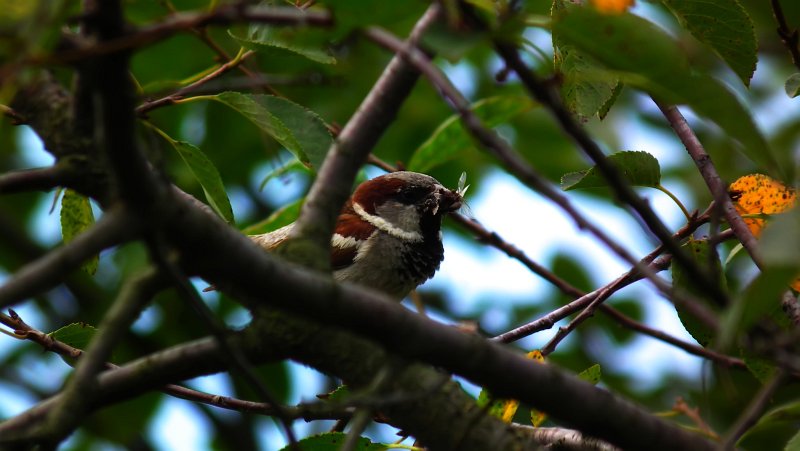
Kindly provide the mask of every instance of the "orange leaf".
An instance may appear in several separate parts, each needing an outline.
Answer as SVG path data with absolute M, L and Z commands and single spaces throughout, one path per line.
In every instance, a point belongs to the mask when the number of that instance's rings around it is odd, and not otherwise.
M 620 14 L 624 12 L 634 4 L 636 0 L 592 0 L 592 3 L 595 8 L 602 13 L 611 14 Z
M 731 184 L 729 188 L 729 193 L 734 203 L 735 208 L 740 215 L 775 214 L 785 212 L 794 206 L 796 201 L 796 193 L 795 189 L 765 175 L 761 174 L 751 174 L 741 177 Z M 759 237 L 766 224 L 765 218 L 744 218 L 746 223 L 754 236 Z
M 772 178 L 762 174 L 749 174 L 741 177 L 731 184 L 729 188 L 729 194 L 739 215 L 771 215 L 785 212 L 796 205 L 796 190 Z M 766 218 L 744 218 L 745 222 L 753 235 L 758 238 L 767 223 Z M 790 285 L 793 290 L 800 291 L 800 277 Z

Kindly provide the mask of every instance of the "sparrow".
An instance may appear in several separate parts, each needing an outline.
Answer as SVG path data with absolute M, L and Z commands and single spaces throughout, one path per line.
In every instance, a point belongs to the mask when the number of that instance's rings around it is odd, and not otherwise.
M 442 216 L 461 208 L 464 191 L 454 191 L 445 187 L 434 178 L 424 174 L 405 171 L 400 171 L 382 175 L 360 184 L 343 206 L 331 239 L 331 264 L 334 280 L 358 284 L 383 292 L 399 302 L 413 289 L 433 276 L 444 257 L 441 229 Z M 253 241 L 267 251 L 275 248 L 290 236 L 294 223 L 265 234 L 249 236 Z

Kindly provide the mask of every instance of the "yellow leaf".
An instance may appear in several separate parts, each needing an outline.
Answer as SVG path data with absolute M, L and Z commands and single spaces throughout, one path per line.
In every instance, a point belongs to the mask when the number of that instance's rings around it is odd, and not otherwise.
M 492 402 L 489 410 L 490 414 L 499 418 L 506 423 L 511 423 L 519 407 L 519 401 L 511 399 L 499 399 Z M 540 363 L 544 363 L 544 356 L 537 349 L 526 354 L 526 357 Z M 484 406 L 491 401 L 491 395 L 485 390 L 482 390 L 478 400 L 478 404 Z M 534 424 L 535 426 L 539 424 L 546 418 L 545 414 L 532 410 L 532 419 L 535 411 L 541 418 L 540 422 Z
M 530 416 L 532 425 L 535 427 L 539 427 L 543 423 L 547 416 L 544 412 L 539 411 L 535 409 L 531 409 Z M 540 363 L 544 363 L 545 359 L 539 350 L 533 350 L 526 355 L 527 358 L 531 359 Z
M 729 194 L 739 215 L 769 215 L 783 213 L 795 206 L 796 202 L 796 190 L 768 176 L 761 174 L 751 174 L 740 177 L 729 186 Z M 758 238 L 767 224 L 767 218 L 744 218 L 745 222 L 753 235 Z M 800 292 L 800 279 L 796 279 L 790 286 L 795 290 Z
M 511 399 L 509 400 L 505 400 L 503 405 L 502 412 L 500 417 L 503 422 L 510 423 L 512 420 L 517 410 L 519 405 L 519 401 Z
M 781 213 L 786 211 L 795 205 L 796 199 L 795 189 L 765 175 L 761 174 L 750 174 L 739 178 L 729 186 L 729 192 L 737 212 L 742 215 L 765 215 Z M 746 223 L 754 236 L 759 237 L 766 224 L 765 218 L 744 218 Z
M 610 14 L 620 14 L 624 12 L 629 8 L 632 7 L 636 0 L 592 0 L 592 5 L 599 11 L 603 13 Z

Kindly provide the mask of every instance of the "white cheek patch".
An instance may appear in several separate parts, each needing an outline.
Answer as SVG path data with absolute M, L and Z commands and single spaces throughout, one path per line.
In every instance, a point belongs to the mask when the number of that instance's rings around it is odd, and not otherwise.
M 358 203 L 353 203 L 353 210 L 364 220 L 378 229 L 392 236 L 406 241 L 419 242 L 423 241 L 423 238 L 419 232 L 415 231 L 410 231 L 404 230 L 392 224 L 381 217 L 367 213 Z
M 358 240 L 352 237 L 345 237 L 337 233 L 332 235 L 331 242 L 331 246 L 338 248 L 358 248 L 362 240 Z

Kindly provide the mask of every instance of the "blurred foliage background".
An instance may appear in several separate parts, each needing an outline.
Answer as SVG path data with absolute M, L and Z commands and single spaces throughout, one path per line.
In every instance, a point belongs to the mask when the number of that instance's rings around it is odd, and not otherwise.
M 324 65 L 296 55 L 257 53 L 242 65 L 266 82 L 251 90 L 245 89 L 254 79 L 236 69 L 203 87 L 212 93 L 228 89 L 280 95 L 314 112 L 335 130 L 346 123 L 392 56 L 365 38 L 358 27 L 376 24 L 404 37 L 429 4 L 411 0 L 402 2 L 323 1 L 314 8 L 331 7 L 338 21 L 329 29 L 286 31 L 285 39 L 301 39 L 322 47 L 337 63 Z M 295 165 L 261 185 L 267 176 L 294 162 L 293 156 L 236 112 L 217 102 L 197 101 L 152 110 L 147 120 L 174 138 L 192 143 L 204 152 L 220 172 L 241 230 L 303 196 L 313 176 Z M 637 369 L 620 361 L 626 356 L 617 352 L 636 338 L 634 333 L 599 315 L 585 324 L 547 360 L 576 372 L 600 361 L 603 369 L 601 384 L 658 412 L 668 412 L 680 396 L 719 433 L 736 418 L 761 384 L 746 370 L 726 370 L 705 362 L 699 374 L 664 373 L 655 384 L 638 384 Z M 690 35 L 660 1 L 640 1 L 631 11 L 655 22 L 677 40 L 694 68 L 724 81 L 747 106 L 782 164 L 794 166 L 800 136 L 800 108 L 784 94 L 784 81 L 797 70 L 775 30 L 777 25 L 768 1 L 739 0 L 753 21 L 758 44 L 758 67 L 748 89 L 711 49 Z M 690 209 L 703 209 L 713 200 L 696 168 L 654 104 L 643 92 L 625 87 L 605 120 L 589 117 L 584 125 L 608 153 L 624 150 L 646 150 L 662 160 L 662 176 Z M 130 244 L 102 254 L 96 276 L 76 272 L 61 286 L 17 309 L 25 321 L 46 332 L 74 322 L 97 324 L 123 280 L 143 266 L 147 257 L 142 245 Z M 0 266 L 6 277 L 59 243 L 58 192 L 5 195 L 0 198 Z M 435 60 L 472 102 L 494 96 L 526 96 L 515 77 L 502 78 L 503 64 L 481 37 L 435 29 L 425 42 L 442 56 Z M 162 97 L 186 84 L 186 80 L 215 67 L 217 55 L 196 33 L 184 32 L 136 51 L 131 72 L 139 87 L 142 102 Z M 492 335 L 540 316 L 570 300 L 551 288 L 509 302 L 487 294 L 467 309 L 449 294 L 459 281 L 449 278 L 420 291 L 433 316 L 452 323 L 473 321 Z M 172 445 L 151 424 L 171 421 L 160 414 L 166 397 L 153 394 L 99 412 L 68 444 L 65 449 L 170 449 Z M 69 373 L 69 366 L 33 345 L 0 336 L 0 417 L 9 417 L 56 391 Z M 498 126 L 498 130 L 537 169 L 556 185 L 563 174 L 592 166 L 544 108 L 533 107 Z M 49 0 L 29 1 L 29 10 L 15 12 L 13 0 L 0 1 L 0 57 L 7 63 L 18 61 L 19 53 L 42 55 L 53 49 L 55 31 L 76 13 L 77 2 Z M 453 112 L 430 84 L 420 81 L 373 153 L 382 160 L 402 166 Z M 188 307 L 169 291 L 160 295 L 113 355 L 119 363 L 207 334 Z M 281 436 L 267 419 L 184 403 L 180 406 L 204 427 L 209 446 L 218 449 L 267 449 L 281 442 Z M 491 191 L 488 181 L 508 177 L 493 158 L 476 148 L 461 151 L 456 158 L 430 170 L 430 175 L 453 187 L 462 171 L 468 173 L 469 199 Z M 5 172 L 52 163 L 31 130 L 3 119 L 0 123 L 0 171 Z M 688 113 L 690 121 L 726 182 L 762 169 L 734 149 L 729 136 L 714 125 Z M 271 389 L 285 400 L 311 399 L 337 382 L 286 363 L 258 368 Z M 524 248 L 526 243 L 515 243 L 562 278 L 587 292 L 597 288 L 601 262 L 564 252 Z M 170 145 L 142 125 L 140 137 L 152 160 L 182 189 L 204 200 L 203 188 Z M 146 1 L 130 0 L 124 3 L 129 22 L 140 27 L 168 17 L 173 11 L 198 11 L 210 6 L 202 0 Z M 524 34 L 542 53 L 531 51 L 525 57 L 538 74 L 558 84 L 548 29 L 531 26 Z M 744 443 L 747 449 L 779 450 L 798 428 L 797 417 L 762 428 Z M 660 320 L 647 315 L 655 296 L 623 291 L 609 302 L 632 317 L 659 328 Z M 232 58 L 241 48 L 234 36 L 248 35 L 248 25 L 206 28 L 207 38 Z M 245 326 L 249 315 L 234 301 L 214 292 L 204 297 L 213 310 L 231 325 Z M 588 190 L 575 199 L 588 205 L 602 205 L 610 215 L 625 215 L 607 190 Z M 247 399 L 250 394 L 241 382 L 224 375 L 195 384 Z M 725 274 L 734 290 L 753 278 L 752 265 L 742 256 L 731 263 Z M 464 229 L 448 224 L 444 235 L 460 237 L 456 245 L 479 260 L 486 251 Z M 550 0 L 530 0 L 523 5 L 529 15 L 548 17 L 552 6 Z M 791 26 L 800 26 L 800 2 L 784 1 L 782 6 Z M 792 382 L 775 394 L 772 405 L 796 398 L 799 386 Z M 52 71 L 69 87 L 73 71 L 57 66 Z M 374 427 L 369 432 L 383 441 L 392 437 L 385 427 Z M 0 89 L 0 103 L 8 103 L 14 84 Z M 654 242 L 646 236 L 617 238 L 638 240 L 645 250 Z M 19 84 L 38 67 L 28 67 L 19 73 Z M 541 234 L 536 223 L 516 225 Z M 307 425 L 307 430 L 325 430 L 330 424 Z M 481 205 L 475 204 L 473 214 L 481 222 Z M 676 421 L 695 427 L 685 416 L 677 415 Z M 521 409 L 516 418 L 525 423 L 526 410 Z M 666 330 L 673 335 L 687 336 L 683 330 Z M 381 172 L 369 166 L 364 177 Z M 627 148 L 632 143 L 646 143 L 644 148 Z M 504 198 L 491 198 L 490 203 L 503 204 Z M 480 278 L 481 274 L 463 274 L 464 278 Z

